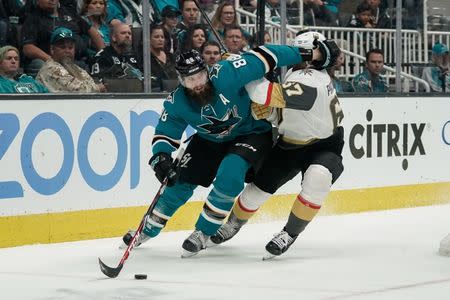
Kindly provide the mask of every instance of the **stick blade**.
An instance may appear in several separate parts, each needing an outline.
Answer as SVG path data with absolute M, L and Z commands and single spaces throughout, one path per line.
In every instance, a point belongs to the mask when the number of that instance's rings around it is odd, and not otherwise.
M 123 263 L 119 263 L 119 264 L 116 268 L 112 268 L 103 263 L 100 258 L 98 258 L 100 267 L 100 269 L 102 272 L 102 273 L 111 278 L 116 278 L 120 272 L 123 266 Z
M 270 260 L 276 257 L 276 255 L 270 253 L 266 251 L 266 252 L 262 258 L 263 262 L 264 261 Z

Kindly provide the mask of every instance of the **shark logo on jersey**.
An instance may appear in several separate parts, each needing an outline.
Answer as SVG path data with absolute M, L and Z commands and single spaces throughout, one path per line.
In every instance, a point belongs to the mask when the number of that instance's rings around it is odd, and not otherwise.
M 201 108 L 201 118 L 203 119 L 207 117 L 208 116 L 215 116 L 217 115 L 212 105 L 208 104 Z
M 219 72 L 222 66 L 223 65 L 217 64 L 213 65 L 209 70 L 209 74 L 211 80 L 214 77 L 218 78 Z
M 208 123 L 197 126 L 209 134 L 218 135 L 217 138 L 221 138 L 225 136 L 230 134 L 232 130 L 242 119 L 238 114 L 236 105 L 231 109 L 229 108 L 224 116 L 220 119 L 213 116 L 204 116 L 208 121 Z

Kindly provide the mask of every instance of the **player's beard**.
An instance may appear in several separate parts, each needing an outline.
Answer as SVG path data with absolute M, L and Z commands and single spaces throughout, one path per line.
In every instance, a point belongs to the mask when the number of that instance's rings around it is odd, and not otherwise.
M 201 106 L 211 103 L 214 98 L 215 94 L 215 88 L 211 82 L 209 79 L 205 85 L 205 88 L 200 92 L 195 92 L 194 90 L 186 88 L 186 93 L 189 99 Z

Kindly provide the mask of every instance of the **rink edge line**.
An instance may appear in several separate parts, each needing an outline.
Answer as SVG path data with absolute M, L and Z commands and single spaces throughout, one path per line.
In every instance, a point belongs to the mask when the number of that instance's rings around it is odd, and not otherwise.
M 70 212 L 0 217 L 0 248 L 40 243 L 53 243 L 120 236 L 129 228 L 133 228 L 137 226 L 142 215 L 148 207 L 142 206 L 140 207 L 133 207 L 111 208 Z M 450 182 L 438 183 L 347 190 L 333 191 L 328 197 L 320 212 L 321 215 L 333 215 L 402 208 L 433 205 L 450 203 Z M 285 219 L 289 212 L 296 194 L 273 196 L 259 211 L 251 222 L 260 223 Z M 167 224 L 166 231 L 192 229 L 202 208 L 203 201 L 192 201 L 183 206 Z

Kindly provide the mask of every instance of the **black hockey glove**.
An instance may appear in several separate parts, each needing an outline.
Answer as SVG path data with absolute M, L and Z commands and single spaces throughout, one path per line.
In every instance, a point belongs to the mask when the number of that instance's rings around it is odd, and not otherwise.
M 178 178 L 178 172 L 176 165 L 174 165 L 172 157 L 168 153 L 160 152 L 153 155 L 150 160 L 149 164 L 154 171 L 157 178 L 162 184 L 167 177 L 167 186 L 173 186 Z
M 312 61 L 312 65 L 317 69 L 319 70 L 327 68 L 332 66 L 335 65 L 335 64 L 340 53 L 340 49 L 336 43 L 332 40 L 330 40 L 320 41 L 316 39 L 313 44 L 314 44 L 314 46 L 318 48 L 322 55 L 322 60 L 318 61 Z

